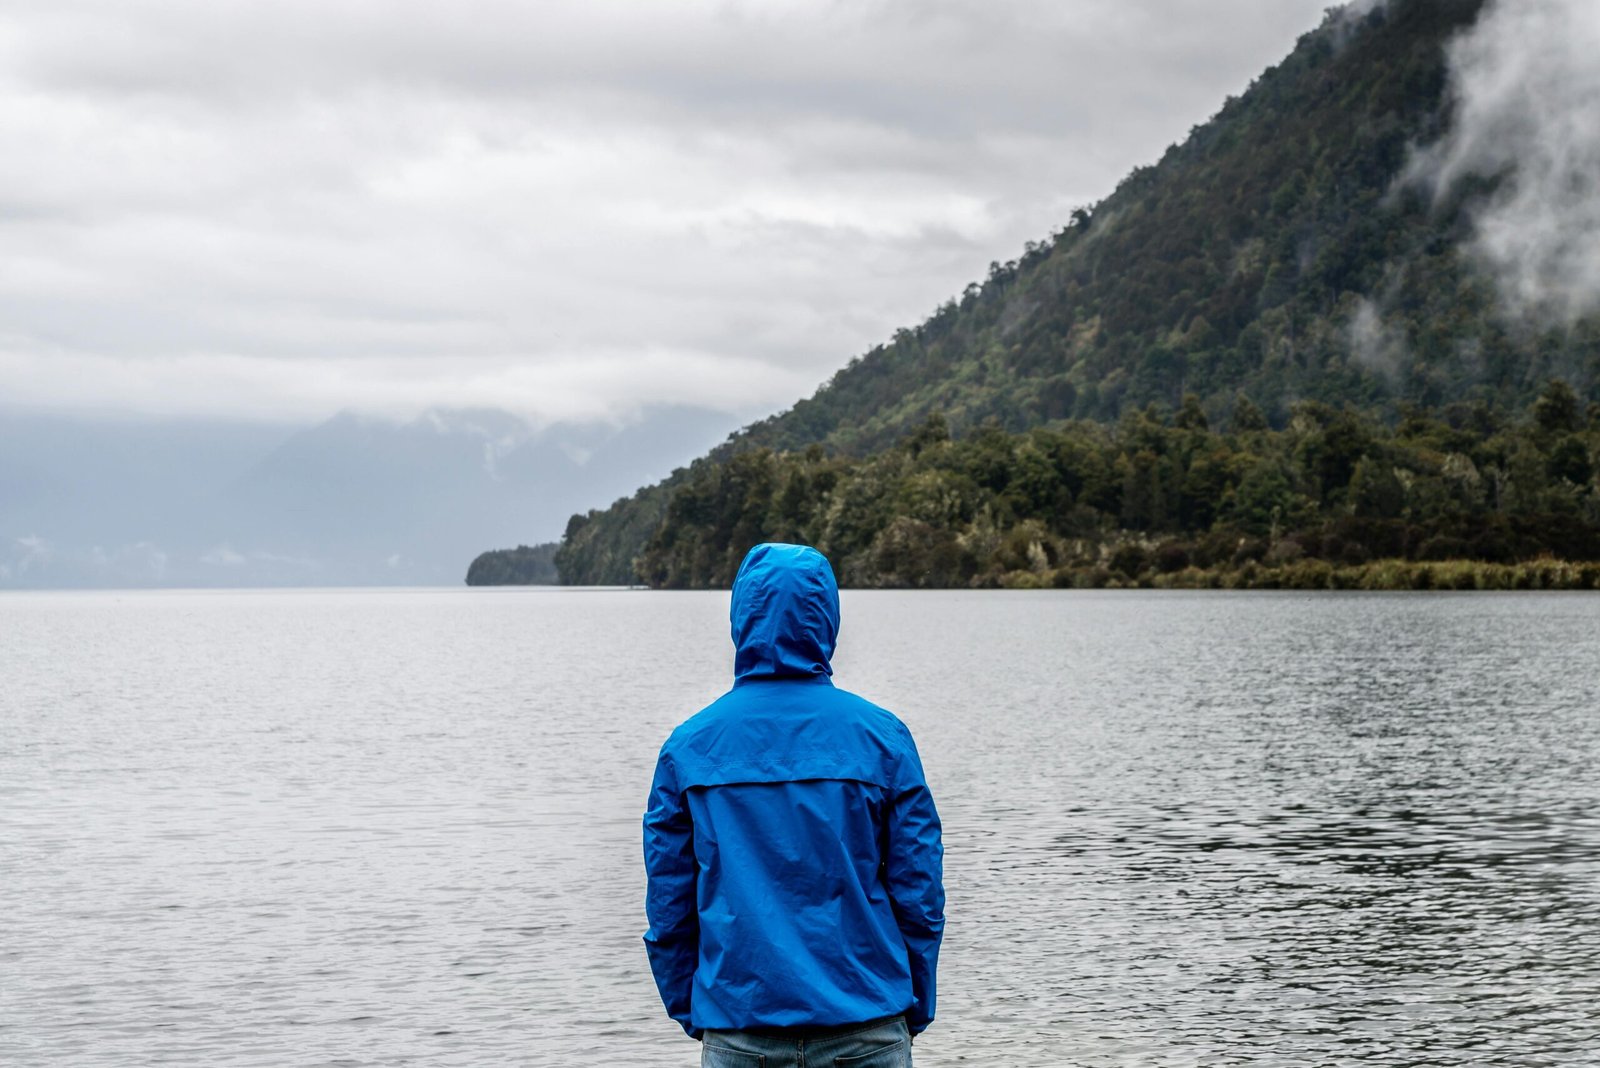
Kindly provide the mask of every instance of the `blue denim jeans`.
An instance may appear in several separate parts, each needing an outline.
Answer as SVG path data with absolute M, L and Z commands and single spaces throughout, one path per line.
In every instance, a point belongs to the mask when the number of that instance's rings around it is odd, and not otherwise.
M 897 1017 L 891 1020 L 865 1024 L 859 1029 L 843 1028 L 821 1037 L 794 1038 L 740 1031 L 705 1031 L 702 1042 L 702 1068 L 912 1068 L 910 1033 L 903 1018 Z

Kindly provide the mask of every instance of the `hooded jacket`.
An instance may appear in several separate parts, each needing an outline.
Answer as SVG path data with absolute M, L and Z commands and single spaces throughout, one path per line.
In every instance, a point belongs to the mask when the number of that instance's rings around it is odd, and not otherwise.
M 673 731 L 660 752 L 644 822 L 649 960 L 667 1012 L 696 1039 L 706 1030 L 840 1026 L 904 1013 L 912 1034 L 922 1031 L 934 1017 L 936 964 L 943 925 L 942 850 L 938 818 L 910 732 L 893 714 L 832 685 L 830 661 L 839 628 L 839 594 L 827 559 L 810 547 L 763 543 L 747 554 L 733 586 L 730 616 L 735 649 L 734 688 Z

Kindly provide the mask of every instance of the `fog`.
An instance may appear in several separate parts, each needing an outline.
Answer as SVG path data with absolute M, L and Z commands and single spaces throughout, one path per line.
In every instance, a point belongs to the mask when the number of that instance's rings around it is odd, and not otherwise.
M 1453 119 L 1446 138 L 1416 153 L 1403 179 L 1423 185 L 1442 198 L 1471 177 L 1500 180 L 1492 195 L 1472 209 L 1474 235 L 1469 252 L 1493 276 L 1505 310 L 1511 317 L 1542 326 L 1565 326 L 1600 310 L 1600 59 L 1600 5 L 1591 0 L 1494 0 L 1475 26 L 1449 47 Z

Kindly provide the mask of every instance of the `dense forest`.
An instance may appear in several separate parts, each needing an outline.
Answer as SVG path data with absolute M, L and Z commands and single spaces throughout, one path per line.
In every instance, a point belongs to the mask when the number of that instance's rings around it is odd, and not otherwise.
M 513 549 L 493 550 L 482 553 L 471 562 L 466 577 L 466 584 L 471 586 L 522 585 L 560 585 L 560 576 L 553 560 L 558 546 L 553 542 L 534 546 L 520 545 Z
M 671 495 L 636 565 L 636 578 L 657 587 L 727 586 L 748 546 L 763 540 L 806 541 L 828 554 L 844 584 L 857 587 L 1204 586 L 1328 588 L 1600 586 L 1600 405 L 1583 406 L 1565 382 L 1550 382 L 1525 417 L 1507 421 L 1482 404 L 1455 404 L 1438 417 L 1409 408 L 1392 429 L 1353 409 L 1303 401 L 1279 431 L 1247 397 L 1237 400 L 1227 431 L 1216 430 L 1193 395 L 1175 411 L 1152 406 L 1109 425 L 1079 421 L 1009 433 L 993 423 L 955 440 L 937 413 L 895 446 L 865 459 L 829 454 L 816 444 L 795 452 L 749 449 L 724 462 L 697 464 Z M 605 544 L 586 540 L 584 519 L 576 518 L 561 552 L 568 581 L 610 565 Z
M 724 584 L 733 556 L 759 537 L 810 538 L 831 554 L 848 584 L 939 585 L 1160 580 L 1313 566 L 1373 571 L 1373 560 L 1476 560 L 1484 571 L 1540 555 L 1592 560 L 1594 441 L 1586 406 L 1600 394 L 1600 321 L 1541 324 L 1504 314 L 1492 282 L 1467 251 L 1475 212 L 1504 177 L 1473 177 L 1437 194 L 1403 179 L 1408 158 L 1446 132 L 1452 117 L 1446 42 L 1476 20 L 1485 0 L 1393 0 L 1366 10 L 1337 9 L 1284 60 L 1152 166 L 1136 169 L 1111 195 L 937 309 L 931 317 L 851 362 L 811 397 L 739 433 L 698 463 L 605 509 L 573 517 L 555 560 L 565 582 Z

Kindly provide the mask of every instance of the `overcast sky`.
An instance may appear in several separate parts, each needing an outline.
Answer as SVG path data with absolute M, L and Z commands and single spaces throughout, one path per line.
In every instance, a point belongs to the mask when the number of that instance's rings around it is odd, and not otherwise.
M 1072 207 L 1101 199 L 1132 166 L 1152 161 L 1318 23 L 1328 0 L 754 0 L 743 2 L 608 0 L 272 0 L 0 0 L 0 405 L 307 422 L 346 407 L 405 412 L 432 405 L 496 405 L 542 420 L 625 416 L 648 402 L 697 403 L 752 416 L 789 405 L 845 363 L 1063 223 Z

